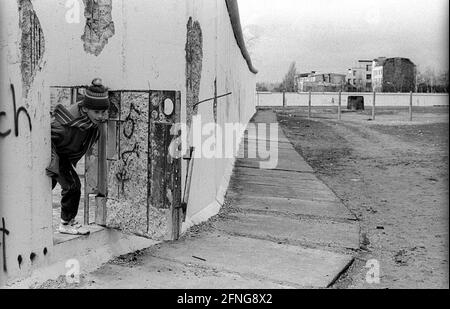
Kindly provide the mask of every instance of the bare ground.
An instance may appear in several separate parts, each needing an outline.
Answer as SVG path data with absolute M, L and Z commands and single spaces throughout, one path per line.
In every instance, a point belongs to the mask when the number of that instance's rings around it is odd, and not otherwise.
M 406 110 L 384 109 L 377 110 L 376 121 L 370 121 L 370 112 L 344 113 L 341 122 L 337 120 L 335 109 L 316 109 L 309 120 L 306 109 L 277 110 L 278 119 L 286 135 L 319 176 L 359 219 L 361 224 L 360 249 L 355 262 L 333 287 L 338 288 L 449 288 L 448 269 L 448 208 L 449 204 L 448 167 L 448 108 L 420 108 L 415 110 L 414 121 L 409 123 Z M 380 267 L 380 282 L 369 284 L 366 280 L 367 268 L 366 261 L 376 259 Z

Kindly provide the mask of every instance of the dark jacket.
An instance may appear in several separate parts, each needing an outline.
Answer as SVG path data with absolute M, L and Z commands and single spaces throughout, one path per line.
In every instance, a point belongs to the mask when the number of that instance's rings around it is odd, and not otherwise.
M 54 116 L 51 125 L 51 135 L 52 151 L 50 164 L 47 168 L 47 175 L 53 178 L 59 176 L 59 162 L 61 158 L 67 160 L 75 167 L 77 163 L 94 144 L 98 140 L 99 134 L 98 126 L 91 122 L 87 115 L 83 114 L 81 108 L 78 104 L 74 104 L 68 109 L 61 105 L 55 106 Z

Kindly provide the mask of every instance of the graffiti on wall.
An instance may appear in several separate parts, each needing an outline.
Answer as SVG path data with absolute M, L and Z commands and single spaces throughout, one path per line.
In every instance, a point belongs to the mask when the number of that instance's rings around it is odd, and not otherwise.
M 135 128 L 136 122 L 135 123 L 136 115 L 138 116 L 142 113 L 135 107 L 133 103 L 131 103 L 129 109 L 128 114 L 125 119 L 124 124 L 123 133 L 126 138 L 129 139 L 133 136 Z M 133 113 L 137 114 L 133 116 L 132 113 Z
M 130 165 L 134 159 L 140 159 L 139 149 L 139 145 L 136 140 L 132 145 L 134 145 L 130 148 L 127 148 L 121 151 L 119 155 L 121 160 L 121 166 L 116 173 L 116 177 L 121 187 L 120 193 L 125 195 L 125 182 L 129 182 L 132 176 L 130 173 Z M 124 120 L 122 134 L 126 139 L 131 140 L 135 132 L 136 126 L 136 121 L 142 113 L 135 107 L 134 103 L 131 103 L 127 112 L 128 114 Z
M 199 94 L 202 70 L 203 50 L 203 45 L 202 30 L 198 21 L 193 22 L 192 17 L 190 17 L 187 24 L 187 39 L 185 48 L 186 54 L 186 113 L 187 117 L 186 124 L 189 128 L 191 126 L 192 116 L 196 114 L 198 109 L 195 105 L 199 100 Z
M 121 167 L 116 173 L 116 177 L 120 184 L 121 188 L 120 193 L 124 195 L 126 193 L 125 190 L 125 183 L 131 180 L 132 174 L 131 176 L 128 168 L 132 162 L 133 158 L 139 159 L 140 157 L 139 150 L 139 146 L 136 142 L 131 150 L 126 150 L 121 153 L 120 156 L 122 163 Z
M 0 226 L 0 231 L 2 235 L 1 240 L 0 246 L 2 249 L 3 268 L 3 272 L 7 272 L 6 255 L 6 236 L 7 236 L 11 233 L 6 228 L 5 218 L 2 217 L 2 226 Z
M 120 96 L 117 119 L 117 136 L 114 137 L 116 141 L 115 145 L 117 156 L 110 160 L 110 167 L 108 173 L 108 197 L 107 226 L 120 229 L 140 235 L 145 236 L 147 232 L 148 222 L 147 223 L 148 189 L 147 185 L 148 181 L 148 144 L 149 94 L 145 92 L 133 92 L 122 92 Z
M 30 116 L 26 108 L 22 106 L 18 108 L 17 109 L 16 100 L 14 85 L 12 83 L 10 86 L 12 97 L 13 114 L 14 126 L 14 134 L 17 138 L 19 135 L 19 116 L 22 114 L 26 116 L 28 120 L 29 127 L 30 133 L 32 130 L 32 125 Z M 0 131 L 0 138 L 4 138 L 8 136 L 12 133 L 12 129 L 9 129 L 5 131 Z M 0 111 L 0 121 L 2 118 L 6 118 L 8 114 L 4 111 Z

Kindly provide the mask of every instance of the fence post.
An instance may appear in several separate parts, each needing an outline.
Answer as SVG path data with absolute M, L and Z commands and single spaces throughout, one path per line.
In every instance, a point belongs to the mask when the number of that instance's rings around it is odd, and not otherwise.
M 338 106 L 338 120 L 341 120 L 341 91 L 339 91 Z
M 376 100 L 376 91 L 373 91 L 373 99 L 372 114 L 372 120 L 375 120 L 375 108 L 376 102 L 375 104 Z
M 308 108 L 308 118 L 311 118 L 311 89 L 309 92 Z
M 284 110 L 286 106 L 285 91 L 283 91 L 283 92 L 283 108 Z
M 412 109 L 413 97 L 413 93 L 412 90 L 409 94 L 409 121 L 412 121 Z

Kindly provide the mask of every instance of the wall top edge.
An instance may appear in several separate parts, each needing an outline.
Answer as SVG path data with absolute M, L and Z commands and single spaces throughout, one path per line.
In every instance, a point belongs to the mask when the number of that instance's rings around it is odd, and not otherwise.
M 257 69 L 253 66 L 252 62 L 244 41 L 240 19 L 239 10 L 237 0 L 225 0 L 233 30 L 236 41 L 241 51 L 242 55 L 246 61 L 249 69 L 252 73 L 256 74 L 258 73 Z

